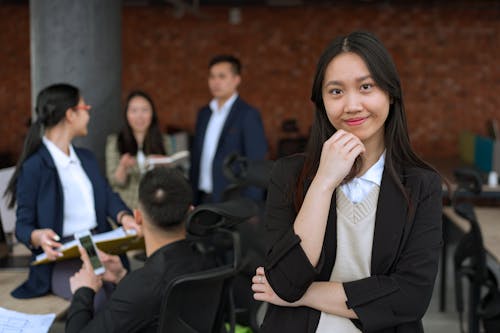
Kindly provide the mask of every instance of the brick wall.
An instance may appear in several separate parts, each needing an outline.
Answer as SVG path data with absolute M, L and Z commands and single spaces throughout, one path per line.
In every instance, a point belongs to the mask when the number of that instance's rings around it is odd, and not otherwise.
M 492 2 L 470 1 L 469 5 L 368 5 L 316 6 L 288 8 L 250 6 L 241 8 L 242 21 L 238 26 L 228 23 L 228 7 L 200 7 L 205 19 L 188 14 L 176 19 L 171 6 L 123 7 L 123 97 L 132 89 L 139 88 L 149 92 L 156 102 L 162 125 L 180 127 L 193 132 L 197 110 L 210 99 L 207 84 L 207 62 L 215 53 L 232 53 L 241 58 L 243 65 L 243 82 L 240 89 L 241 96 L 261 110 L 268 139 L 274 155 L 277 140 L 283 135 L 279 127 L 283 118 L 296 118 L 302 133 L 307 133 L 312 120 L 313 108 L 309 98 L 311 81 L 317 59 L 322 50 L 333 37 L 358 29 L 371 30 L 382 39 L 394 58 L 401 76 L 412 142 L 419 153 L 428 158 L 456 156 L 458 132 L 465 129 L 486 135 L 486 119 L 494 118 L 500 121 L 500 95 L 497 91 L 500 81 L 500 7 Z M 29 12 L 27 6 L 0 6 L 0 41 L 4 47 L 0 51 L 0 100 L 9 121 L 0 123 L 1 134 L 0 149 L 18 152 L 25 129 L 24 124 L 29 114 Z
M 30 69 L 29 10 L 27 6 L 12 6 L 0 5 L 0 110 L 1 114 L 0 127 L 0 159 L 16 159 L 21 150 L 23 141 L 30 115 L 31 96 Z M 0 165 L 11 164 L 4 161 L 0 161 Z

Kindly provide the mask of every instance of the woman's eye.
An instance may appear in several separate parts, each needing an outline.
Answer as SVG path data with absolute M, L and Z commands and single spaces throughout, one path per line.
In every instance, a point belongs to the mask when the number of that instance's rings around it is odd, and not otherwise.
M 359 90 L 363 91 L 367 91 L 371 89 L 371 87 L 372 89 L 374 85 L 370 83 L 366 83 L 361 85 L 361 89 Z
M 337 88 L 333 89 L 330 89 L 329 93 L 333 95 L 338 95 L 342 93 L 343 92 L 339 89 L 335 89 Z

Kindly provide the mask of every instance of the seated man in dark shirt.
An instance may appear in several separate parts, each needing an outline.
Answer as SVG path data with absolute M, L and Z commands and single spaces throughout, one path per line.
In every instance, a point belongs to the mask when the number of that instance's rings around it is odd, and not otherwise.
M 161 304 L 161 297 L 169 282 L 178 276 L 203 270 L 207 268 L 202 255 L 195 251 L 191 243 L 185 239 L 186 232 L 184 223 L 187 213 L 192 207 L 192 189 L 180 172 L 174 169 L 157 168 L 144 175 L 139 187 L 139 207 L 134 212 L 136 221 L 142 229 L 145 241 L 147 258 L 144 267 L 136 270 L 125 276 L 126 272 L 117 256 L 100 254 L 106 271 L 102 276 L 96 276 L 91 267 L 88 257 L 83 249 L 80 249 L 83 263 L 82 269 L 70 279 L 71 290 L 74 294 L 67 318 L 66 332 L 156 332 Z M 102 310 L 94 315 L 93 304 L 94 295 L 102 285 L 102 280 L 118 283 L 116 289 Z

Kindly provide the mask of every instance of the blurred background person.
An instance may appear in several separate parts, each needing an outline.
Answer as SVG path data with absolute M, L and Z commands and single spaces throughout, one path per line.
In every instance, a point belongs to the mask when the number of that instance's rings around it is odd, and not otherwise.
M 259 111 L 239 97 L 237 89 L 241 81 L 241 62 L 232 55 L 217 55 L 209 62 L 209 72 L 208 85 L 213 98 L 210 103 L 202 108 L 198 114 L 191 153 L 190 177 L 195 197 L 195 204 L 204 203 L 219 202 L 223 200 L 223 192 L 230 183 L 223 173 L 223 164 L 226 157 L 234 152 L 251 160 L 265 160 L 268 148 L 262 121 Z M 263 200 L 263 190 L 251 187 L 244 192 L 245 196 L 258 200 Z
M 138 188 L 141 176 L 144 174 L 147 168 L 147 158 L 153 156 L 158 157 L 173 154 L 175 151 L 173 140 L 167 135 L 162 134 L 159 126 L 157 113 L 152 99 L 149 95 L 141 91 L 133 91 L 128 95 L 124 112 L 124 126 L 118 134 L 109 135 L 107 139 L 105 155 L 106 159 L 106 171 L 108 179 L 114 190 L 119 194 L 129 207 L 136 208 L 138 200 Z
M 129 209 L 117 194 L 113 192 L 106 180 L 100 172 L 97 161 L 92 153 L 86 149 L 74 147 L 71 142 L 75 137 L 87 135 L 91 106 L 86 104 L 78 88 L 67 84 L 54 84 L 42 90 L 37 96 L 36 109 L 37 120 L 32 123 L 24 144 L 22 153 L 6 191 L 10 198 L 9 206 L 13 207 L 17 203 L 15 232 L 17 239 L 30 249 L 33 257 L 44 252 L 50 260 L 54 260 L 62 255 L 57 249 L 63 242 L 71 240 L 76 232 L 90 230 L 95 233 L 105 232 L 111 230 L 108 217 L 128 228 L 139 229 Z M 12 292 L 12 296 L 19 298 L 28 298 L 40 296 L 51 292 L 68 300 L 71 296 L 68 278 L 80 269 L 80 260 L 75 259 L 30 267 L 28 280 Z M 124 264 L 128 267 L 127 257 L 123 257 Z

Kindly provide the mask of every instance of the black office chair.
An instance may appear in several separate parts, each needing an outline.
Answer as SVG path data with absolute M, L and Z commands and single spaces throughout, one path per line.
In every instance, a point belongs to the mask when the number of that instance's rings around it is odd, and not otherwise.
M 223 196 L 224 201 L 241 197 L 241 191 L 245 188 L 251 186 L 266 189 L 270 178 L 272 169 L 274 165 L 274 161 L 270 160 L 251 160 L 244 156 L 242 156 L 237 153 L 229 154 L 224 160 L 223 167 L 223 175 L 229 180 L 230 184 L 224 191 Z
M 253 293 L 248 286 L 251 285 L 251 279 L 254 274 L 257 267 L 262 265 L 265 259 L 266 250 L 265 237 L 265 230 L 262 222 L 265 202 L 265 200 L 255 202 L 259 209 L 253 218 L 244 223 L 240 224 L 236 227 L 241 236 L 242 248 L 242 260 L 241 269 L 234 282 L 237 322 L 244 325 L 251 327 L 254 332 L 258 332 L 260 324 L 257 319 L 259 310 L 262 303 L 253 299 Z M 231 183 L 226 189 L 223 196 L 224 200 L 239 198 L 243 195 L 243 190 L 250 186 L 259 188 L 266 190 L 270 179 L 273 166 L 275 162 L 271 160 L 251 160 L 245 157 L 235 153 L 228 156 L 224 162 L 224 175 Z
M 309 137 L 301 135 L 299 129 L 297 125 L 297 119 L 284 119 L 280 127 L 285 134 L 285 136 L 279 139 L 277 143 L 277 150 L 276 157 L 279 158 L 297 153 L 301 153 L 305 151 Z
M 209 270 L 182 276 L 171 282 L 164 294 L 160 314 L 158 332 L 180 333 L 227 332 L 234 333 L 235 325 L 235 314 L 234 299 L 232 293 L 232 282 L 239 268 L 241 255 L 239 234 L 232 229 L 235 225 L 244 221 L 255 214 L 255 205 L 251 200 L 243 199 L 216 204 L 200 205 L 189 215 L 186 226 L 189 238 L 195 241 L 200 251 L 208 256 L 215 257 L 219 267 Z M 229 322 L 229 329 L 224 325 Z
M 277 158 L 279 158 L 290 155 L 298 153 L 302 153 L 306 150 L 308 139 L 309 138 L 302 136 L 294 138 L 283 138 L 278 141 L 277 148 Z
M 226 332 L 224 326 L 225 317 L 224 311 L 234 318 L 232 305 L 227 303 L 230 301 L 229 296 L 229 289 L 230 283 L 235 271 L 233 267 L 229 266 L 223 266 L 212 270 L 181 276 L 171 283 L 166 292 L 165 298 L 160 312 L 159 327 L 158 332 L 165 333 L 163 332 L 179 333 Z M 230 331 L 234 332 L 234 320 L 230 324 Z
M 463 299 L 463 288 L 462 281 L 464 277 L 469 281 L 468 303 L 468 332 L 475 333 L 479 332 L 479 315 L 478 311 L 481 295 L 481 290 L 487 280 L 486 258 L 486 254 L 484 249 L 481 231 L 471 204 L 465 203 L 455 205 L 455 212 L 467 220 L 471 226 L 469 232 L 462 237 L 458 244 L 454 254 L 455 283 L 456 307 L 459 313 L 461 330 L 463 331 L 462 316 L 464 310 Z
M 463 313 L 464 309 L 463 292 L 463 286 L 462 282 L 465 277 L 469 281 L 468 295 L 468 306 L 467 313 L 469 333 L 478 333 L 480 324 L 481 315 L 481 294 L 483 287 L 492 288 L 494 283 L 496 289 L 496 282 L 491 272 L 488 271 L 486 264 L 486 252 L 484 248 L 482 234 L 472 204 L 468 202 L 458 202 L 462 192 L 469 192 L 475 195 L 481 194 L 482 185 L 480 177 L 475 171 L 467 169 L 458 169 L 453 172 L 458 185 L 452 199 L 452 204 L 456 213 L 460 216 L 467 220 L 470 225 L 470 230 L 460 240 L 455 250 L 453 259 L 454 265 L 454 270 L 456 305 L 460 320 L 460 331 L 464 332 L 463 323 Z

